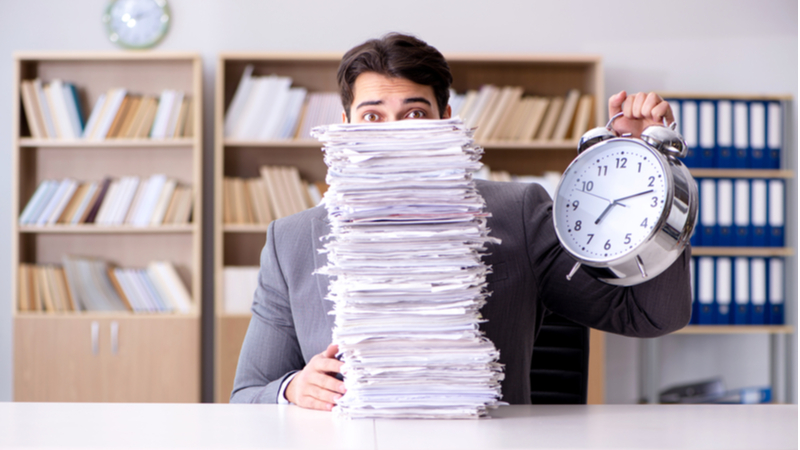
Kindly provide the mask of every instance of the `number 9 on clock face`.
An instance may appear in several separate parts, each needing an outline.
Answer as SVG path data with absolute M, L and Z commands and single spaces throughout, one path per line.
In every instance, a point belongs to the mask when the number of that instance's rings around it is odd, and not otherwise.
M 564 174 L 557 189 L 553 212 L 557 235 L 565 249 L 580 261 L 591 265 L 595 263 L 601 264 L 629 256 L 657 232 L 670 194 L 664 158 L 642 142 L 629 139 L 615 139 L 600 144 L 586 151 L 573 161 Z

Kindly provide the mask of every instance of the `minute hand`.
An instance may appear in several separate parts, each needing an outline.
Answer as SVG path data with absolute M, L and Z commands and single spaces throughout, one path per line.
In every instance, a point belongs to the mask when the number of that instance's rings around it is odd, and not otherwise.
M 650 193 L 654 191 L 652 188 L 651 190 L 645 191 L 635 194 L 624 197 L 614 200 L 613 204 L 614 203 L 617 203 L 623 200 L 629 199 L 635 197 L 643 195 Z

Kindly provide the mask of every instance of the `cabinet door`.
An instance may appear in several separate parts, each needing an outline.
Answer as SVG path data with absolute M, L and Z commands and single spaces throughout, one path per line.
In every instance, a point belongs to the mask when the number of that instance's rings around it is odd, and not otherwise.
M 21 316 L 16 317 L 14 321 L 14 401 L 37 401 L 64 402 L 87 401 L 91 402 L 104 401 L 107 386 L 102 375 L 103 351 L 109 351 L 101 345 L 108 342 L 108 336 L 102 336 L 104 329 L 98 320 L 74 317 Z
M 107 401 L 120 402 L 200 402 L 200 322 L 198 317 L 154 317 L 135 317 L 105 320 L 103 326 L 108 332 L 110 340 L 104 356 L 103 374 L 109 385 Z

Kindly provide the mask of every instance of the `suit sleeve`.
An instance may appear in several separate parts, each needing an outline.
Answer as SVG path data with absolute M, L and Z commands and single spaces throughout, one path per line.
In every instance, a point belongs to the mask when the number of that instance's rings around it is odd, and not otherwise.
M 277 403 L 277 398 L 282 382 L 289 376 L 305 365 L 294 328 L 288 290 L 275 247 L 276 237 L 275 222 L 271 222 L 267 234 L 267 240 L 261 254 L 259 277 L 252 307 L 252 317 L 242 346 L 231 396 L 231 403 Z
M 655 337 L 680 329 L 688 323 L 691 312 L 691 294 L 689 268 L 691 250 L 688 246 L 681 256 L 666 270 L 651 280 L 632 287 L 622 287 L 609 285 L 594 278 L 581 268 L 570 281 L 565 278 L 576 262 L 560 245 L 556 236 L 552 216 L 552 201 L 541 186 L 531 185 L 525 192 L 524 208 L 526 243 L 537 283 L 539 297 L 546 308 L 578 323 L 601 330 L 634 337 Z

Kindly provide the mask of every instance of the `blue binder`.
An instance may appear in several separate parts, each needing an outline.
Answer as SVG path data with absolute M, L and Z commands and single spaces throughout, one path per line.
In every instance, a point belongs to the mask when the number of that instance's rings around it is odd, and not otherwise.
M 717 126 L 716 133 L 716 139 L 717 151 L 714 166 L 718 168 L 735 168 L 734 161 L 733 132 L 733 105 L 731 101 L 727 100 L 719 100 L 716 104 L 716 122 Z
M 717 224 L 716 215 L 717 211 L 716 202 L 716 181 L 713 179 L 699 179 L 700 202 L 699 200 L 701 236 L 698 239 L 699 245 L 706 246 L 713 246 L 717 245 Z
M 717 236 L 716 245 L 721 246 L 733 246 L 734 242 L 733 230 L 734 208 L 733 181 L 730 179 L 718 179 L 716 188 L 717 198 Z
M 750 263 L 750 286 L 751 290 L 750 299 L 750 315 L 748 324 L 755 325 L 762 325 L 766 323 L 765 318 L 767 298 L 767 279 L 766 262 L 764 258 L 751 258 Z
M 734 259 L 733 293 L 734 305 L 731 321 L 732 324 L 740 325 L 744 325 L 748 323 L 750 315 L 750 262 L 748 257 L 738 257 Z
M 732 290 L 733 286 L 732 275 L 732 263 L 731 258 L 725 257 L 717 257 L 715 271 L 715 306 L 716 304 L 715 319 L 717 325 L 726 325 L 731 323 Z
M 698 319 L 697 323 L 701 325 L 711 325 L 716 323 L 715 310 L 716 310 L 714 290 L 715 290 L 714 257 L 699 257 L 697 265 L 698 307 Z
M 736 179 L 734 182 L 734 205 L 733 246 L 748 246 L 750 242 L 750 181 L 747 179 Z
M 769 279 L 768 290 L 768 303 L 769 307 L 767 324 L 775 325 L 782 325 L 785 323 L 784 314 L 785 292 L 784 294 L 784 262 L 782 258 L 769 258 L 768 275 Z
M 699 101 L 698 128 L 698 140 L 700 151 L 698 152 L 699 158 L 698 167 L 710 168 L 715 167 L 715 162 L 717 150 L 716 145 L 716 120 L 715 103 L 711 101 Z
M 767 134 L 766 127 L 766 108 L 764 102 L 758 101 L 754 101 L 749 103 L 750 111 L 750 168 L 759 169 L 767 168 L 768 164 L 767 162 L 766 141 Z
M 781 165 L 781 159 L 783 135 L 783 119 L 782 106 L 780 102 L 774 101 L 767 104 L 767 163 L 766 168 L 773 169 L 779 169 Z
M 747 102 L 734 102 L 733 107 L 733 116 L 734 154 L 733 158 L 734 168 L 749 168 L 749 110 Z
M 750 246 L 761 247 L 766 246 L 768 241 L 767 232 L 767 210 L 768 206 L 767 189 L 767 181 L 763 179 L 751 179 L 751 214 L 750 216 L 751 232 Z
M 698 124 L 699 120 L 697 104 L 696 101 L 683 99 L 680 103 L 681 105 L 680 113 L 681 121 L 681 131 L 688 148 L 687 156 L 684 160 L 684 164 L 688 167 L 692 168 L 703 167 L 700 161 L 698 135 Z
M 784 180 L 778 179 L 771 179 L 768 185 L 768 232 L 769 236 L 768 241 L 768 246 L 775 247 L 783 247 L 785 242 L 784 234 L 785 234 L 785 188 Z

